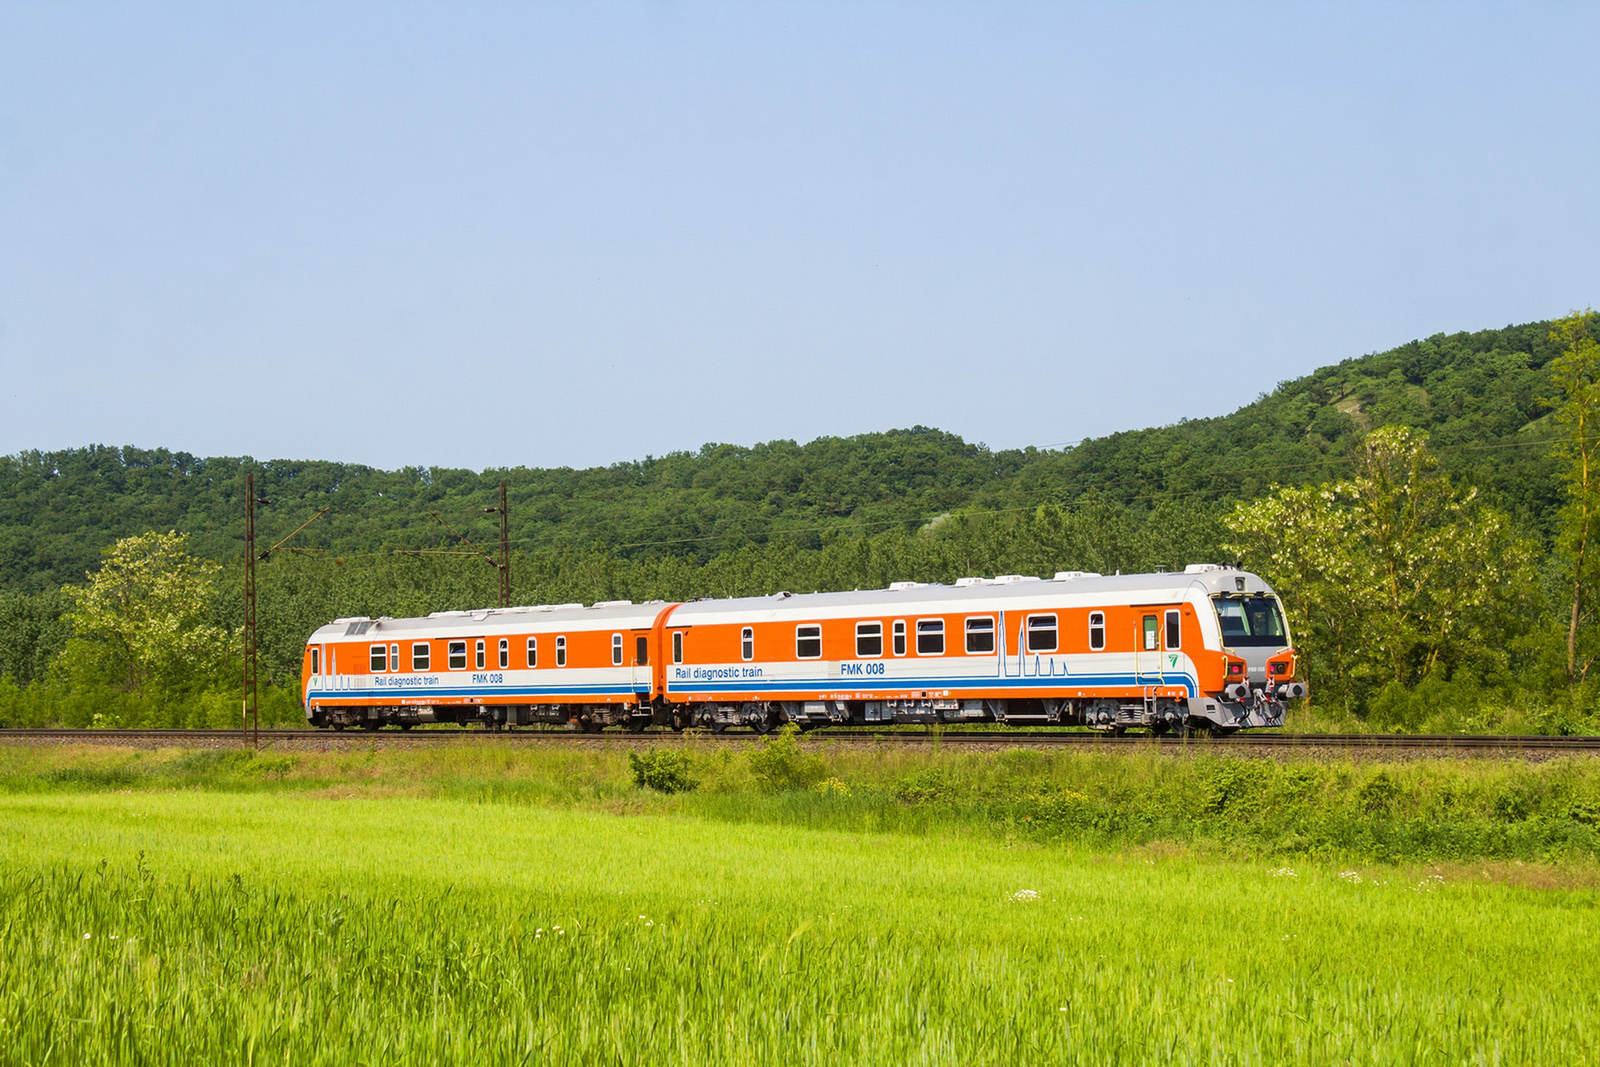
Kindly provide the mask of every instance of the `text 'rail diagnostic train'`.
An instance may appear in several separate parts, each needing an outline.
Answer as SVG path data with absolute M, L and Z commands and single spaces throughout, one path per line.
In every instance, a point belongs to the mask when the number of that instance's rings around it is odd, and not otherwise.
M 1305 694 L 1279 598 L 1261 577 L 1231 566 L 1196 563 L 1182 572 L 1111 576 L 1067 570 L 1049 579 L 1020 575 L 962 579 L 952 586 L 901 581 L 881 590 L 635 604 L 628 601 L 440 612 L 421 618 L 340 618 L 311 635 L 303 660 L 303 694 L 308 720 L 319 727 L 481 723 L 491 729 L 531 723 L 566 723 L 588 731 L 615 724 L 639 731 L 650 725 L 771 728 L 786 721 L 808 726 L 944 722 L 1084 726 L 1112 732 L 1137 727 L 1155 731 L 1282 726 L 1286 701 Z

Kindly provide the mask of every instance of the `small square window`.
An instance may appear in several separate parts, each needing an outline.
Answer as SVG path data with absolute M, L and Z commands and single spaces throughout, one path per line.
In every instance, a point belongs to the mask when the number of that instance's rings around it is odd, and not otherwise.
M 918 655 L 942 655 L 944 651 L 944 623 L 942 619 L 923 619 L 916 622 L 916 650 Z
M 411 654 L 411 662 L 412 670 L 425 672 L 430 669 L 430 645 L 425 642 L 418 642 L 413 644 Z
M 822 653 L 821 625 L 813 624 L 796 626 L 796 653 L 798 659 L 819 659 Z
M 861 658 L 878 658 L 882 656 L 883 650 L 883 643 L 882 624 L 878 622 L 863 622 L 856 625 L 856 657 Z
M 1031 653 L 1052 653 L 1058 650 L 1058 629 L 1057 616 L 1053 614 L 1029 615 L 1027 621 L 1026 650 Z
M 989 617 L 978 617 L 965 620 L 965 646 L 967 654 L 989 654 L 995 652 L 995 620 Z
M 371 646 L 370 655 L 370 668 L 372 673 L 377 674 L 387 672 L 387 646 L 380 644 Z
M 448 658 L 448 669 L 453 670 L 464 670 L 467 666 L 467 646 L 465 641 L 450 641 L 447 648 Z

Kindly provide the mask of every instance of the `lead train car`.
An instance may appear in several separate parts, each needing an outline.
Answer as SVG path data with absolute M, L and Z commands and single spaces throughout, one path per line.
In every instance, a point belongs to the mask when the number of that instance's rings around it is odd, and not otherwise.
M 761 732 L 779 723 L 861 725 L 895 722 L 981 722 L 1082 725 L 1104 730 L 1219 730 L 1282 725 L 1285 702 L 1305 692 L 1278 597 L 1262 578 L 1235 568 L 1201 563 L 1178 573 L 1115 576 L 1063 571 L 1050 580 L 1024 576 L 961 580 L 954 586 L 901 582 L 883 590 L 641 604 L 625 602 L 439 613 L 416 619 L 340 619 L 311 635 L 302 667 L 307 718 L 317 726 L 407 727 L 420 722 L 480 722 L 489 727 L 560 721 L 591 730 L 608 725 L 749 726 Z

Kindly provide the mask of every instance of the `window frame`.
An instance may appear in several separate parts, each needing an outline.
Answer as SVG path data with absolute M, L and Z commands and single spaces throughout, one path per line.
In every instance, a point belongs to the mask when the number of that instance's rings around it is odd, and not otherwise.
M 897 657 L 902 657 L 906 655 L 908 650 L 907 631 L 907 625 L 905 620 L 901 619 L 893 621 L 891 642 L 892 654 Z
M 879 621 L 858 621 L 855 626 L 855 653 L 857 659 L 881 659 L 884 655 L 884 642 L 883 623 Z M 877 650 L 873 652 L 864 652 L 862 644 L 863 639 L 876 642 Z
M 740 640 L 741 656 L 743 662 L 751 662 L 754 658 L 754 638 L 753 627 L 747 626 L 741 628 Z
M 914 647 L 918 656 L 943 656 L 946 652 L 945 629 L 945 620 L 941 618 L 925 618 L 916 620 L 915 631 L 916 638 Z M 937 649 L 930 651 L 924 649 L 924 637 L 937 640 Z
M 1100 652 L 1106 650 L 1106 614 L 1102 611 L 1091 611 L 1088 616 L 1088 626 L 1089 646 L 1091 651 Z
M 321 651 L 320 646 L 313 646 L 309 648 L 310 654 L 310 673 L 314 676 L 321 676 Z
M 398 642 L 390 643 L 389 650 L 389 672 L 393 673 L 401 671 L 399 652 L 400 647 Z
M 1025 623 L 1024 650 L 1030 654 L 1044 653 L 1051 654 L 1060 651 L 1059 628 L 1059 616 L 1055 613 L 1039 613 L 1025 615 Z M 1035 633 L 1051 635 L 1049 647 L 1035 647 L 1034 640 Z M 1036 627 L 1036 620 L 1048 620 L 1048 625 Z
M 796 625 L 795 632 L 795 655 L 798 660 L 821 660 L 823 652 L 822 627 L 820 623 L 805 623 Z M 801 651 L 802 641 L 808 643 L 815 641 L 815 654 L 807 655 Z M 804 633 L 802 631 L 813 631 Z
M 684 630 L 674 630 L 672 636 L 672 658 L 673 665 L 682 665 L 684 656 Z
M 526 647 L 526 667 L 529 669 L 536 669 L 538 660 L 538 644 L 536 636 L 531 636 L 527 638 Z
M 1167 609 L 1164 614 L 1163 625 L 1163 639 L 1165 643 L 1165 649 L 1169 651 L 1180 651 L 1182 646 L 1181 627 L 1181 613 L 1179 609 Z
M 623 666 L 624 650 L 623 635 L 619 632 L 612 634 L 611 648 L 612 646 L 612 667 Z
M 486 669 L 486 640 L 481 638 L 475 641 L 474 657 L 475 669 L 481 671 Z
M 369 674 L 384 674 L 388 672 L 388 649 L 386 643 L 379 643 L 370 645 L 369 652 Z
M 447 669 L 453 671 L 466 670 L 468 662 L 467 640 L 452 640 L 447 643 Z M 459 654 L 460 666 L 455 664 Z
M 995 655 L 998 648 L 997 629 L 995 616 L 978 615 L 965 617 L 963 629 L 964 637 L 964 655 Z M 989 648 L 973 649 L 974 635 L 987 635 Z
M 509 638 L 500 638 L 498 645 L 498 655 L 499 669 L 504 670 L 509 669 L 510 654 L 509 649 Z
M 1158 617 L 1153 614 L 1143 614 L 1141 624 L 1141 652 L 1159 651 L 1159 626 Z
M 555 666 L 559 668 L 563 668 L 567 666 L 568 654 L 568 644 L 566 635 L 557 635 L 555 639 L 555 655 L 556 661 Z
M 428 672 L 431 668 L 431 643 L 427 641 L 412 642 L 411 655 L 411 671 L 416 672 Z

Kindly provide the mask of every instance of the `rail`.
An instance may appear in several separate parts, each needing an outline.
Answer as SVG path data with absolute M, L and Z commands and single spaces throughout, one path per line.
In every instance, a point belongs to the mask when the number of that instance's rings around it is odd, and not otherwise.
M 1156 737 L 1140 734 L 1119 735 L 1085 731 L 996 731 L 832 730 L 823 728 L 806 736 L 846 743 L 936 744 L 967 747 L 1006 746 L 1057 747 L 1079 746 L 1232 749 L 1278 749 L 1411 750 L 1539 752 L 1600 754 L 1600 736 L 1496 735 L 1315 734 L 1249 732 L 1223 737 Z M 283 741 L 320 741 L 342 743 L 400 740 L 426 744 L 459 741 L 522 743 L 538 741 L 645 744 L 691 736 L 700 742 L 721 744 L 754 741 L 758 735 L 743 730 L 717 734 L 695 729 L 682 735 L 661 729 L 638 734 L 610 731 L 600 734 L 585 734 L 561 728 L 526 727 L 501 732 L 453 728 L 337 732 L 309 729 L 264 729 L 259 732 L 263 745 Z M 0 742 L 36 739 L 73 740 L 102 743 L 115 741 L 188 743 L 248 740 L 238 729 L 15 729 L 0 729 Z

